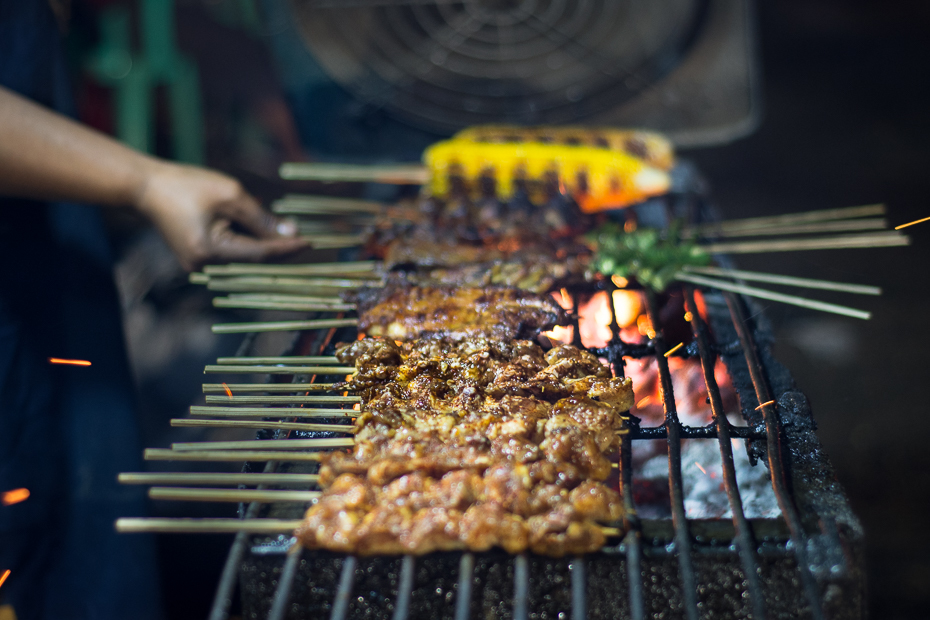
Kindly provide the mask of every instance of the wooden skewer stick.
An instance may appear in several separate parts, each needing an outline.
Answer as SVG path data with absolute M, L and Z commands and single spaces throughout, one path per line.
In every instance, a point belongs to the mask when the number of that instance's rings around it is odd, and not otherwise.
M 309 374 L 314 375 L 347 375 L 356 373 L 356 368 L 352 366 L 289 366 L 267 365 L 247 365 L 219 364 L 205 366 L 204 373 L 272 374 L 303 375 Z
M 196 417 L 245 418 L 313 418 L 317 417 L 330 418 L 344 417 L 349 418 L 358 416 L 359 411 L 351 409 L 315 408 L 276 407 L 226 407 L 190 406 L 190 415 Z
M 282 502 L 295 502 L 304 503 L 316 500 L 320 495 L 320 491 L 284 490 L 247 489 L 213 489 L 174 487 L 151 487 L 148 492 L 149 499 L 158 500 L 183 501 L 232 502 L 259 502 L 263 503 Z
M 213 307 L 224 308 L 270 310 L 305 312 L 337 312 L 352 311 L 356 309 L 356 304 L 325 304 L 301 302 L 292 302 L 270 301 L 215 297 L 212 301 Z
M 239 519 L 235 518 L 119 518 L 116 522 L 116 530 L 121 533 L 230 533 L 243 532 L 255 534 L 291 534 L 303 524 L 303 520 L 289 520 L 262 518 Z M 614 538 L 623 535 L 623 531 L 617 528 L 601 526 L 601 530 L 606 536 Z
M 266 461 L 299 462 L 305 461 L 316 462 L 321 460 L 322 452 L 293 452 L 270 450 L 202 450 L 181 451 L 168 449 L 149 448 L 144 451 L 144 460 L 156 461 L 187 461 L 210 462 L 233 462 Z
M 311 215 L 358 214 L 381 215 L 387 208 L 387 204 L 381 202 L 366 200 L 325 196 L 290 194 L 272 203 L 272 211 L 279 214 L 296 215 Z
M 265 384 L 259 383 L 237 384 L 203 384 L 202 389 L 203 393 L 208 394 L 216 393 L 221 394 L 226 394 L 227 387 L 231 392 L 242 393 L 270 392 L 275 393 L 285 392 L 290 393 L 315 391 L 330 391 L 337 389 L 340 391 L 346 391 L 344 387 L 335 388 L 333 383 L 279 383 Z
M 751 297 L 761 298 L 806 308 L 867 320 L 871 318 L 870 312 L 844 306 L 817 301 L 797 296 L 783 294 L 763 289 L 736 284 L 729 282 L 686 273 L 678 273 L 676 279 L 721 290 L 733 292 Z
M 277 485 L 290 485 L 294 484 L 303 486 L 317 484 L 319 479 L 318 474 L 272 473 L 211 473 L 189 472 L 131 472 L 118 474 L 118 482 L 122 484 L 154 484 L 171 485 L 175 484 L 194 485 L 256 485 L 260 484 Z
M 257 283 L 230 278 L 219 280 L 210 280 L 205 283 L 209 291 L 230 293 L 270 293 L 299 294 L 311 296 L 334 296 L 342 294 L 348 289 L 341 287 L 322 285 L 309 285 L 285 283 Z M 372 283 L 376 286 L 381 286 L 377 283 Z
M 376 271 L 381 267 L 382 263 L 378 261 L 360 261 L 354 262 L 317 263 L 305 264 L 266 264 L 236 263 L 221 265 L 206 265 L 203 270 L 205 274 L 215 276 L 243 276 L 248 275 L 271 276 L 317 276 L 330 277 L 334 275 L 354 274 L 359 275 Z
M 884 204 L 875 204 L 862 206 L 810 211 L 780 215 L 738 219 L 706 224 L 695 228 L 702 230 L 725 230 L 759 228 L 764 228 L 769 226 L 790 225 L 884 215 L 886 210 Z
M 262 395 L 256 396 L 251 395 L 241 396 L 234 395 L 231 397 L 219 395 L 209 395 L 205 397 L 205 402 L 209 404 L 323 404 L 344 404 L 361 402 L 360 397 L 352 395 L 272 395 L 266 396 Z
M 358 245 L 363 245 L 370 238 L 370 233 L 353 233 L 349 234 L 305 234 L 300 236 L 315 248 L 323 248 L 352 247 Z
M 821 223 L 800 224 L 792 225 L 773 225 L 766 227 L 736 228 L 717 230 L 710 228 L 702 229 L 703 233 L 710 236 L 729 237 L 765 236 L 796 234 L 805 234 L 858 231 L 869 230 L 878 230 L 887 228 L 887 220 L 880 218 L 871 218 L 867 219 L 830 221 Z M 690 230 L 682 234 L 683 238 L 691 238 L 695 236 L 694 231 Z
M 343 425 L 319 423 L 276 422 L 244 420 L 234 420 L 222 419 L 218 420 L 208 419 L 171 419 L 170 425 L 174 427 L 208 427 L 291 430 L 354 433 L 356 429 L 351 425 Z
M 312 303 L 330 306 L 337 306 L 345 303 L 340 296 L 318 296 L 300 295 L 285 293 L 260 293 L 229 293 L 228 299 L 244 300 L 267 301 L 275 301 L 301 303 Z
M 206 519 L 182 518 L 118 518 L 115 524 L 116 530 L 121 533 L 232 533 L 243 532 L 255 534 L 268 534 L 291 533 L 302 524 L 302 520 L 220 518 Z
M 757 241 L 721 243 L 698 245 L 701 249 L 710 254 L 719 253 L 760 253 L 769 252 L 832 249 L 853 248 L 885 247 L 902 246 L 909 245 L 911 239 L 899 233 L 888 230 L 888 232 L 807 239 L 792 239 Z
M 334 364 L 338 363 L 338 359 L 334 356 L 277 356 L 273 357 L 221 357 L 217 359 L 217 364 L 246 365 L 295 364 Z
M 189 451 L 238 450 L 286 451 L 352 447 L 355 443 L 354 438 L 317 438 L 315 439 L 248 440 L 235 441 L 176 442 L 172 444 L 171 449 L 178 452 Z
M 307 277 L 262 275 L 245 275 L 224 277 L 207 276 L 210 283 L 290 286 L 299 287 L 323 287 L 343 289 L 355 289 L 367 286 L 377 286 L 381 285 L 380 277 L 362 278 L 345 278 Z
M 751 271 L 733 270 L 715 267 L 703 267 L 685 266 L 684 271 L 716 276 L 728 277 L 752 281 L 756 281 L 807 288 L 870 295 L 881 295 L 882 289 L 878 287 L 786 276 Z
M 327 319 L 296 321 L 283 321 L 216 324 L 211 327 L 212 332 L 218 334 L 233 333 L 292 331 L 323 329 L 338 327 L 358 326 L 358 319 L 354 318 L 347 319 Z
M 296 163 L 285 163 L 280 166 L 279 173 L 282 179 L 289 180 L 312 180 L 326 182 L 371 182 L 387 184 L 416 185 L 425 184 L 429 179 L 429 170 L 421 164 L 359 165 L 328 163 L 312 163 L 298 162 Z

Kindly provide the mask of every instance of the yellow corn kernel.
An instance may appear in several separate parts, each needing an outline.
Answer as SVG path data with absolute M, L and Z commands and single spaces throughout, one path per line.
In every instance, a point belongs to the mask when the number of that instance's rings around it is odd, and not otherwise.
M 620 129 L 604 127 L 556 126 L 530 126 L 526 127 L 507 125 L 482 125 L 464 129 L 457 133 L 452 139 L 476 142 L 505 143 L 521 143 L 534 142 L 572 146 L 586 146 L 622 152 L 641 159 L 652 166 L 668 171 L 674 164 L 674 149 L 669 140 L 660 133 L 636 129 Z

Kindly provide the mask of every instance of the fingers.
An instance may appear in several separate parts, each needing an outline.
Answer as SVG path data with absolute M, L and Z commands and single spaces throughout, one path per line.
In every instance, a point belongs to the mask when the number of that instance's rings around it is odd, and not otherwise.
M 260 239 L 238 234 L 230 229 L 229 222 L 220 220 L 215 222 L 211 227 L 209 237 L 211 260 L 216 260 L 250 262 L 261 262 L 273 257 L 285 255 L 308 247 L 308 243 L 301 238 L 276 236 L 272 238 L 264 238 Z
M 273 239 L 283 237 L 295 237 L 297 233 L 297 226 L 291 221 L 282 219 L 275 216 L 262 208 L 256 199 L 244 191 L 240 196 L 232 200 L 225 201 L 217 205 L 217 213 L 235 222 L 260 239 Z

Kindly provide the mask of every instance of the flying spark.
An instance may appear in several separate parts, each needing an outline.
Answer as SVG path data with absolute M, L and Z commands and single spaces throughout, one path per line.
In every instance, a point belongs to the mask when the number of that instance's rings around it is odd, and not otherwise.
M 695 465 L 704 475 L 708 475 L 708 472 L 704 469 L 706 468 L 702 467 L 700 463 L 696 462 L 695 461 Z
M 81 366 L 91 366 L 91 362 L 86 360 L 65 359 L 50 357 L 48 359 L 49 363 L 54 364 L 70 365 Z
M 668 358 L 671 355 L 677 351 L 684 346 L 684 343 L 679 343 L 679 344 L 664 353 L 664 357 Z
M 26 500 L 30 495 L 30 491 L 25 488 L 18 488 L 6 492 L 2 494 L 2 503 L 7 506 L 19 503 Z
M 233 398 L 233 395 L 230 389 L 226 383 L 224 382 L 222 385 L 228 397 L 231 399 Z
M 920 219 L 904 224 L 895 227 L 895 230 L 898 230 L 920 223 L 930 220 L 930 217 Z
M 775 400 L 771 400 L 764 403 L 762 403 L 754 410 L 760 410 L 766 406 L 774 404 L 776 402 Z
M 12 570 L 8 569 L 7 568 L 0 576 L 0 587 L 3 587 L 2 586 L 9 576 Z

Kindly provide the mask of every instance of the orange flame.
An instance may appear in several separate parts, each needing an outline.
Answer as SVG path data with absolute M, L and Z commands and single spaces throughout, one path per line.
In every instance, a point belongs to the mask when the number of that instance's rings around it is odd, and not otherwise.
M 66 359 L 50 357 L 48 359 L 49 363 L 54 364 L 70 365 L 81 366 L 91 366 L 91 362 L 86 360 Z
M 26 500 L 30 495 L 30 491 L 25 488 L 19 488 L 4 492 L 0 501 L 7 506 L 19 503 Z

